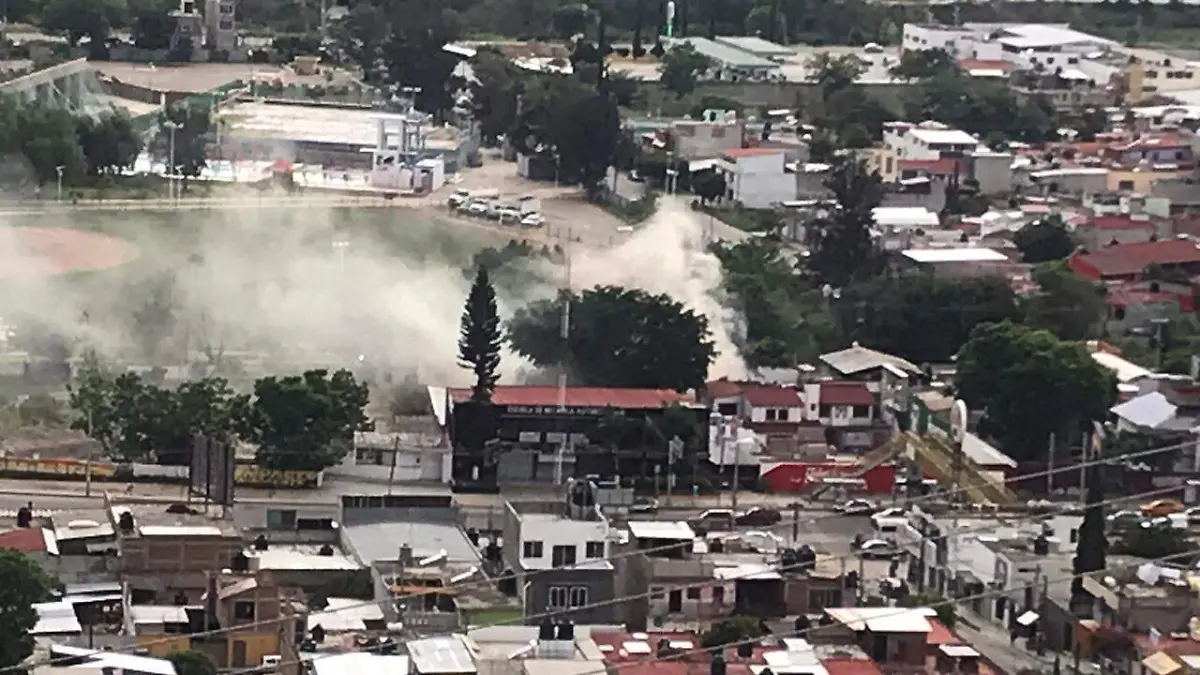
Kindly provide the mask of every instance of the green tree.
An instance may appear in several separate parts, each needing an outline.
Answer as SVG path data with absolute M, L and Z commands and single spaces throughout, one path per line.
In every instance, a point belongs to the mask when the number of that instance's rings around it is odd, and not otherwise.
M 572 77 L 542 77 L 531 81 L 525 89 L 524 108 L 512 136 L 513 145 L 524 152 L 540 154 L 556 164 L 560 179 L 565 182 L 579 182 L 592 194 L 605 179 L 621 135 L 619 112 L 613 97 L 598 92 L 590 85 Z
M 1173 558 L 1172 562 L 1185 563 L 1189 562 L 1181 554 L 1194 550 L 1185 530 L 1175 527 L 1169 523 L 1144 523 L 1140 526 L 1127 529 L 1113 547 L 1113 553 L 1152 559 Z
M 78 142 L 86 161 L 87 172 L 91 175 L 101 175 L 110 174 L 133 166 L 141 150 L 141 138 L 133 127 L 131 118 L 123 112 L 114 112 L 95 117 L 81 117 L 78 121 Z
M 739 348 L 750 365 L 758 367 L 790 367 L 798 362 L 807 362 L 842 343 L 841 337 L 819 291 L 812 288 L 796 269 L 778 236 L 748 238 L 736 244 L 717 244 L 712 248 L 722 264 L 723 288 L 735 302 L 746 322 L 745 335 Z
M 882 258 L 871 237 L 871 229 L 874 224 L 873 210 L 881 201 L 883 192 L 879 175 L 870 171 L 864 161 L 853 158 L 843 157 L 838 159 L 825 185 L 834 195 L 837 205 L 830 214 L 811 223 L 808 230 L 810 254 L 806 263 L 807 268 L 819 282 L 837 288 L 844 287 L 854 280 L 872 277 L 881 267 Z
M 134 45 L 140 49 L 157 50 L 165 50 L 171 46 L 171 40 L 175 31 L 176 21 L 171 12 L 178 9 L 178 3 L 171 0 L 129 0 L 130 26 Z
M 461 81 L 453 73 L 459 62 L 458 57 L 445 51 L 443 46 L 460 38 L 462 31 L 462 19 L 453 6 L 436 0 L 401 0 L 394 2 L 370 0 L 364 3 L 375 7 L 366 14 L 375 24 L 367 25 L 360 21 L 352 22 L 352 38 L 361 44 L 359 65 L 366 76 L 367 82 L 378 86 L 415 89 L 416 108 L 439 117 L 454 107 L 454 95 Z
M 808 80 L 818 86 L 823 100 L 827 100 L 831 97 L 853 86 L 858 79 L 865 71 L 865 66 L 855 54 L 836 56 L 826 52 L 822 52 L 811 58 L 808 63 L 809 75 Z
M 177 323 L 176 294 L 176 280 L 172 271 L 160 272 L 148 279 L 142 279 L 128 285 L 126 289 L 126 297 L 136 299 L 131 318 L 131 331 L 140 346 L 142 355 L 148 363 L 158 366 L 163 365 L 164 349 L 175 330 Z
M 1022 318 L 1012 287 L 1003 280 L 988 278 L 949 280 L 923 273 L 911 273 L 896 276 L 878 277 L 849 286 L 833 304 L 838 324 L 845 337 L 888 353 L 896 354 L 916 363 L 947 362 L 955 355 L 977 325 Z
M 564 297 L 536 302 L 518 310 L 508 325 L 508 339 L 514 350 L 543 368 L 565 363 L 575 379 L 581 385 L 685 390 L 702 386 L 715 353 L 706 316 L 692 311 L 666 295 L 653 295 L 644 291 L 602 285 L 572 297 L 569 338 L 564 342 L 560 336 Z
M 500 363 L 500 351 L 503 341 L 503 337 L 494 290 L 489 279 L 487 267 L 479 266 L 461 318 L 458 348 L 460 366 L 472 370 L 475 376 L 472 398 L 477 401 L 490 401 L 499 376 L 496 371 Z
M 980 431 L 997 438 L 1005 452 L 1019 461 L 1044 457 L 1051 435 L 1055 434 L 1062 444 L 1078 436 L 1082 425 L 1104 419 L 1115 398 L 1115 380 L 1095 362 L 1082 344 L 1060 340 L 1050 332 L 1007 322 L 978 325 L 959 352 L 956 382 L 960 396 L 974 409 L 985 413 Z
M 78 415 L 71 427 L 84 432 L 91 438 L 100 444 L 102 451 L 106 457 L 114 456 L 119 434 L 118 420 L 114 406 L 114 385 L 115 378 L 111 372 L 103 366 L 94 352 L 85 353 L 82 364 L 76 370 L 73 382 L 68 385 L 69 399 L 68 407 Z
M 919 50 L 904 50 L 896 66 L 892 68 L 890 72 L 893 77 L 910 81 L 928 79 L 943 73 L 956 71 L 958 67 L 952 56 L 942 48 L 932 48 Z
M 1049 262 L 1033 267 L 1032 277 L 1038 286 L 1038 292 L 1025 301 L 1025 323 L 1033 327 L 1048 330 L 1063 340 L 1083 340 L 1098 335 L 1106 310 L 1106 292 L 1103 286 L 1077 275 L 1063 262 Z
M 1026 263 L 1039 263 L 1065 259 L 1076 249 L 1076 243 L 1059 214 L 1054 214 L 1025 225 L 1013 235 L 1013 241 L 1022 256 L 1022 261 Z
M 62 426 L 66 421 L 62 404 L 50 394 L 39 393 L 28 396 L 18 404 L 17 410 L 22 426 L 41 426 L 54 428 Z
M 699 80 L 712 66 L 711 60 L 706 56 L 700 53 L 689 43 L 684 42 L 672 47 L 663 55 L 659 69 L 661 74 L 660 83 L 663 88 L 675 94 L 676 98 L 682 98 L 695 91 Z
M 521 89 L 521 74 L 511 60 L 494 50 L 481 49 L 471 63 L 474 80 L 471 85 L 471 96 L 474 118 L 480 123 L 480 133 L 485 142 L 494 143 L 500 136 L 510 133 L 517 122 L 517 102 Z
M 701 642 L 704 647 L 711 649 L 760 637 L 764 634 L 761 623 L 758 619 L 746 616 L 734 616 L 714 624 L 701 636 Z
M 203 652 L 192 649 L 180 651 L 172 651 L 167 657 L 175 669 L 178 675 L 217 675 L 217 668 L 210 658 Z
M 326 370 L 310 370 L 299 376 L 265 377 L 255 381 L 253 397 L 240 397 L 236 405 L 235 428 L 240 438 L 257 446 L 256 461 L 259 465 L 273 469 L 322 470 L 339 462 L 352 445 L 354 432 L 370 430 L 371 426 L 364 412 L 369 396 L 367 385 L 357 382 L 353 374 L 346 370 L 339 370 L 330 375 Z
M 0 667 L 7 669 L 15 668 L 34 652 L 34 639 L 31 632 L 37 623 L 37 612 L 32 605 L 50 600 L 61 585 L 52 578 L 33 560 L 20 552 L 12 550 L 0 550 L 0 578 L 4 578 L 5 582 L 0 589 Z
M 1083 596 L 1083 582 L 1079 575 L 1097 572 L 1106 568 L 1108 542 L 1106 533 L 1105 502 L 1104 495 L 1106 474 L 1104 465 L 1091 465 L 1084 470 L 1088 473 L 1084 518 L 1080 526 L 1076 551 L 1073 561 L 1073 574 L 1077 576 L 1072 582 L 1072 598 Z
M 83 38 L 88 37 L 93 46 L 103 46 L 107 41 L 114 26 L 122 25 L 127 8 L 123 0 L 47 0 L 41 11 L 41 27 L 45 30 L 64 35 L 71 46 L 77 46 Z
M 724 197 L 727 189 L 726 182 L 723 174 L 716 172 L 707 172 L 694 179 L 692 186 L 693 191 L 701 200 L 701 204 L 706 204 Z
M 195 178 L 207 164 L 207 148 L 208 138 L 211 128 L 211 112 L 207 106 L 197 103 L 193 104 L 177 103 L 168 107 L 160 116 L 159 130 L 152 148 L 154 156 L 170 164 L 172 136 L 174 139 L 174 167 L 169 167 L 174 174 Z

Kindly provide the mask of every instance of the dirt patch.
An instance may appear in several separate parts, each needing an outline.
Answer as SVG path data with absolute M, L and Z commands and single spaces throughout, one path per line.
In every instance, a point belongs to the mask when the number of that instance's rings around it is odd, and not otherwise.
M 0 281 L 6 281 L 62 275 L 73 272 L 102 270 L 119 266 L 135 258 L 139 250 L 134 244 L 105 234 L 53 227 L 0 227 Z

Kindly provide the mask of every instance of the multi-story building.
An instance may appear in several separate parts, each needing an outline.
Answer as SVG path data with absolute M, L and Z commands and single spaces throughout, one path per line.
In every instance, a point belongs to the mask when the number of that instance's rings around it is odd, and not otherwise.
M 722 153 L 716 167 L 724 176 L 726 188 L 726 198 L 746 208 L 757 209 L 769 209 L 795 199 L 797 192 L 797 175 L 786 171 L 785 152 L 782 148 L 740 148 L 728 149 Z
M 903 122 L 893 122 L 885 125 L 884 131 L 883 144 L 892 151 L 897 161 L 912 160 L 937 160 L 962 156 L 978 147 L 979 141 L 973 136 L 963 131 L 954 129 L 938 122 L 925 122 L 918 124 Z
M 206 0 L 204 15 L 206 27 L 207 46 L 211 49 L 228 54 L 237 49 L 237 38 L 235 18 L 236 6 L 236 0 Z
M 588 435 L 596 436 L 608 422 L 619 418 L 657 420 L 669 409 L 693 415 L 699 424 L 707 422 L 707 410 L 688 395 L 669 390 L 573 387 L 565 389 L 565 399 L 560 401 L 558 388 L 545 386 L 500 386 L 493 392 L 491 407 L 471 406 L 469 389 L 451 389 L 446 392 L 446 426 L 453 452 L 453 485 L 456 490 L 494 490 L 506 482 L 551 482 L 575 476 L 651 476 L 654 466 L 667 467 L 674 460 L 680 468 L 694 466 L 692 452 L 703 453 L 709 442 L 706 436 L 687 446 L 682 457 L 672 457 L 665 442 L 627 450 L 592 442 Z
M 608 561 L 611 530 L 609 521 L 603 516 L 598 505 L 595 485 L 585 481 L 572 481 L 568 486 L 564 500 L 557 502 L 506 502 L 502 537 L 504 562 L 513 574 L 522 599 L 524 614 L 532 624 L 545 612 L 554 612 L 577 623 L 606 624 L 619 623 L 620 607 L 610 602 L 615 596 L 615 572 L 613 564 Z
M 208 589 L 207 574 L 212 571 L 230 568 L 236 555 L 240 555 L 244 547 L 243 539 L 233 521 L 192 513 L 182 514 L 168 513 L 163 506 L 112 504 L 106 495 L 105 504 L 116 537 L 121 563 L 120 573 L 122 580 L 130 586 L 135 603 L 173 603 L 182 598 L 196 603 Z

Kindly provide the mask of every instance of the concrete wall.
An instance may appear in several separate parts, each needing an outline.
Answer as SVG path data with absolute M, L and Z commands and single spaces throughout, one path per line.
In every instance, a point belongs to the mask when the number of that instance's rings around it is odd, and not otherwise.
M 704 96 L 725 98 L 737 101 L 745 108 L 750 109 L 760 106 L 775 108 L 796 108 L 808 111 L 819 111 L 822 105 L 822 99 L 815 85 L 808 82 L 756 83 L 707 83 L 700 85 L 691 96 L 677 99 L 674 94 L 666 91 L 656 82 L 641 83 L 641 91 L 647 102 L 648 109 L 666 114 L 689 111 L 694 102 L 699 102 Z M 863 87 L 869 95 L 877 97 L 887 105 L 899 106 L 903 91 L 910 85 L 898 83 L 894 84 L 868 84 Z

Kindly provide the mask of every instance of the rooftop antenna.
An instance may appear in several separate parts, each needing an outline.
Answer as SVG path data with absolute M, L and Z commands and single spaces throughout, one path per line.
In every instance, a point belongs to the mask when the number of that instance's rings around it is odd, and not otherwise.
M 561 421 L 566 415 L 567 383 L 567 363 L 566 359 L 569 352 L 568 344 L 570 325 L 570 316 L 572 296 L 571 281 L 571 263 L 570 248 L 572 231 L 569 227 L 566 231 L 566 239 L 563 249 L 565 261 L 564 298 L 563 311 L 561 319 L 560 334 L 564 347 L 564 359 L 560 366 L 560 371 L 558 377 L 558 410 Z M 560 486 L 563 482 L 563 465 L 569 442 L 570 432 L 569 427 L 563 434 L 555 462 L 555 484 Z

